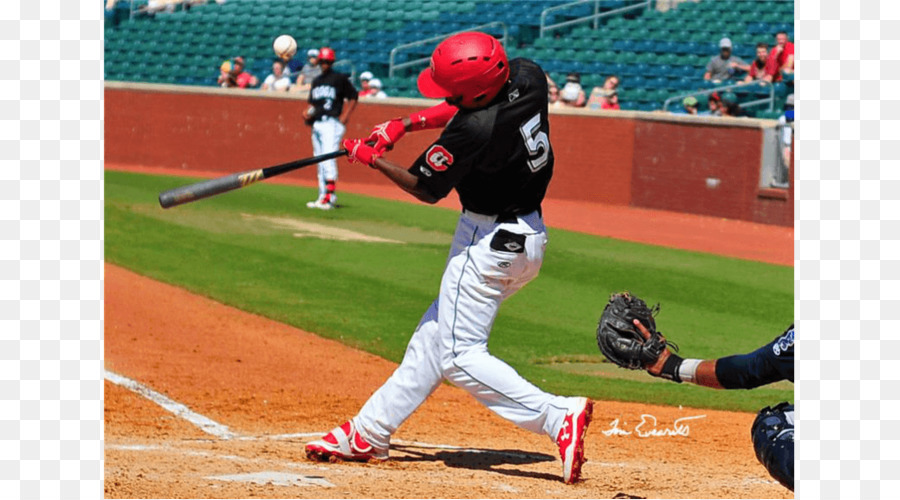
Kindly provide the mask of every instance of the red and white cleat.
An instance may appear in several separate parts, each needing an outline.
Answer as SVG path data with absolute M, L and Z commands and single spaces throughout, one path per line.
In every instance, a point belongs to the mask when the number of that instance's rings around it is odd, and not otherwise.
M 314 201 L 307 202 L 306 206 L 311 209 L 330 210 L 336 207 L 335 203 L 336 199 L 336 196 L 332 197 L 326 196 L 321 197 Z
M 377 460 L 387 460 L 389 450 L 377 448 L 367 442 L 355 429 L 352 422 L 348 421 L 325 435 L 322 439 L 310 442 L 305 446 L 307 459 L 324 461 L 333 457 L 344 460 L 360 461 Z
M 571 484 L 576 482 L 580 479 L 582 466 L 584 462 L 584 438 L 591 419 L 593 407 L 593 401 L 582 397 L 577 399 L 576 404 L 569 410 L 556 440 L 558 445 L 563 464 L 563 479 L 566 484 Z

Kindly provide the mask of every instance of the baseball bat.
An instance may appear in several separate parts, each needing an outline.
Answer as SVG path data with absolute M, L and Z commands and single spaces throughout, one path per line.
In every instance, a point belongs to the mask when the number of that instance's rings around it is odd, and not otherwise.
M 162 208 L 167 208 L 188 203 L 244 187 L 256 182 L 324 161 L 346 155 L 348 150 L 341 149 L 337 151 L 265 168 L 250 170 L 171 189 L 159 193 L 159 203 Z

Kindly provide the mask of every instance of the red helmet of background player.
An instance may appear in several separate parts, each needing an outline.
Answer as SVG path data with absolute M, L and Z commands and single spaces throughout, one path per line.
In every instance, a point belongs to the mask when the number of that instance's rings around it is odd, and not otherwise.
M 335 54 L 334 50 L 329 47 L 322 47 L 319 51 L 319 61 L 326 61 L 335 62 Z
M 469 108 L 477 108 L 485 105 L 493 99 L 506 83 L 509 75 L 508 60 L 504 49 L 498 40 L 487 34 L 479 32 L 466 32 L 449 37 L 438 45 L 432 54 L 430 67 L 421 72 L 417 82 L 419 91 L 426 97 L 437 98 L 449 98 L 451 104 Z

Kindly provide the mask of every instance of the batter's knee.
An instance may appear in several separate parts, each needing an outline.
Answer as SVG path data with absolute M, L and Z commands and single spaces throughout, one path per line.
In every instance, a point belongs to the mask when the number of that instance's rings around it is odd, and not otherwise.
M 458 376 L 462 373 L 468 373 L 473 366 L 479 363 L 479 358 L 487 349 L 469 346 L 462 347 L 458 347 L 455 351 L 447 353 L 442 358 L 442 372 L 445 378 L 453 383 L 456 378 L 454 375 Z
M 793 491 L 794 487 L 794 405 L 784 402 L 772 407 L 767 407 L 760 410 L 751 428 L 751 436 L 755 452 L 758 459 L 766 468 L 772 477 L 776 479 L 783 485 Z

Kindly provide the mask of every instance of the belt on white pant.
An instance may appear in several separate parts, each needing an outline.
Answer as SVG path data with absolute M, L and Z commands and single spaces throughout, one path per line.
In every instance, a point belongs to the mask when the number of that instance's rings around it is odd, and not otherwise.
M 483 224 L 504 223 L 516 222 L 518 217 L 526 217 L 536 212 L 540 212 L 539 209 L 528 213 L 516 215 L 512 214 L 495 214 L 491 215 L 475 213 L 464 208 L 462 212 L 464 216 L 477 223 Z

